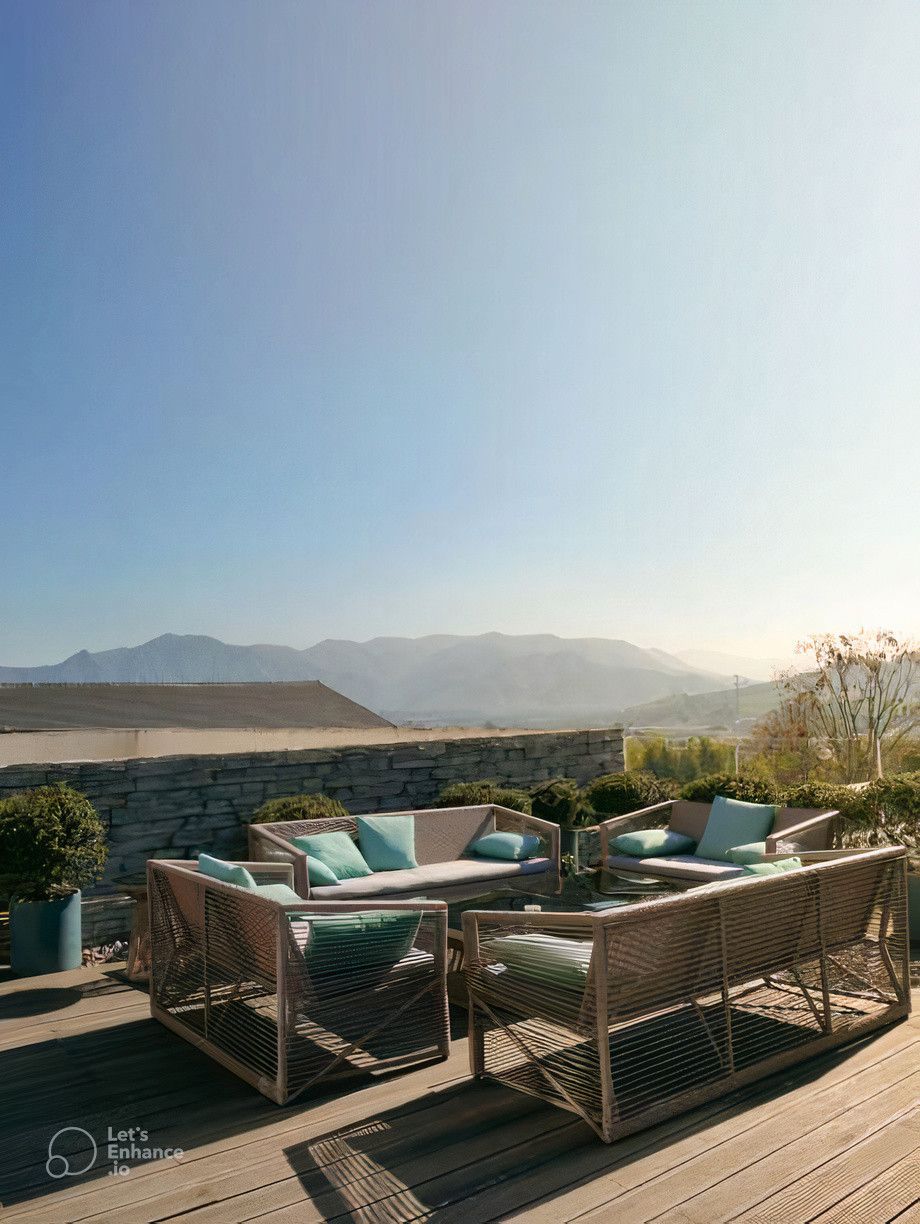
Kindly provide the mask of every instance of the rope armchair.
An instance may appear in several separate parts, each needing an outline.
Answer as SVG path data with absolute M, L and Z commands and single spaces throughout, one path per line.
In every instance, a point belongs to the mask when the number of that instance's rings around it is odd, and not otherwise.
M 446 987 L 446 905 L 439 901 L 283 901 L 205 876 L 192 861 L 148 861 L 152 961 L 151 1015 L 276 1102 L 283 1105 L 330 1075 L 383 1070 L 449 1054 L 449 1036 Z M 290 864 L 245 862 L 257 885 L 294 883 Z
M 466 912 L 463 917 L 470 1010 L 470 1056 L 473 1075 L 489 1077 L 580 1115 L 607 1143 L 907 1015 L 910 1009 L 906 904 L 906 860 L 902 847 L 826 859 L 782 875 L 719 883 L 598 914 Z

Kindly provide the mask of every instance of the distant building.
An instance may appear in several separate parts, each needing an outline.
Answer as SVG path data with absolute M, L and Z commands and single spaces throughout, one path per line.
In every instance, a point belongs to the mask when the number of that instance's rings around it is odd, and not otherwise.
M 382 741 L 392 736 L 394 724 L 318 681 L 261 683 L 151 684 L 0 684 L 0 764 L 171 755 L 205 752 L 241 752 L 296 748 L 338 742 Z

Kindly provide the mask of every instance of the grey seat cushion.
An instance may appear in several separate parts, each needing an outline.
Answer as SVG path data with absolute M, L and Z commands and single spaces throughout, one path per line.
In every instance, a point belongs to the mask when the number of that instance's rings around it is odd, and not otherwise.
M 397 894 L 422 895 L 428 890 L 466 885 L 481 882 L 491 882 L 523 875 L 542 874 L 553 868 L 549 858 L 538 858 L 518 862 L 505 860 L 463 859 L 409 869 L 377 872 L 365 877 L 344 880 L 337 884 L 310 887 L 311 898 L 326 900 L 359 898 Z
M 615 871 L 622 870 L 645 875 L 651 875 L 709 883 L 745 875 L 744 867 L 730 862 L 702 859 L 692 855 L 675 855 L 638 858 L 622 855 L 610 855 L 607 860 L 608 868 Z

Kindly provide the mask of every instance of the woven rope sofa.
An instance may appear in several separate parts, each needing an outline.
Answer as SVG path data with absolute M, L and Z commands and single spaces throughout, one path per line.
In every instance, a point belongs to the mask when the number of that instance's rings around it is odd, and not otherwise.
M 334 885 L 309 885 L 307 854 L 292 843 L 292 838 L 344 830 L 353 840 L 358 834 L 354 816 L 249 825 L 249 855 L 253 861 L 288 863 L 293 869 L 294 887 L 301 896 L 324 900 L 379 897 L 406 898 L 422 895 L 447 900 L 459 900 L 480 895 L 491 888 L 516 890 L 545 895 L 557 893 L 561 887 L 559 826 L 494 804 L 376 814 L 381 818 L 414 816 L 417 869 L 377 871 L 366 877 L 342 880 Z M 495 831 L 536 835 L 541 840 L 538 855 L 525 861 L 479 859 L 467 852 L 471 842 Z
M 676 799 L 663 802 L 598 824 L 602 873 L 601 888 L 608 887 L 616 876 L 635 875 L 666 880 L 678 886 L 712 883 L 742 876 L 745 869 L 736 863 L 722 860 L 698 858 L 695 854 L 687 853 L 640 858 L 617 853 L 611 844 L 618 835 L 641 829 L 665 828 L 688 837 L 699 844 L 705 830 L 713 804 Z M 766 839 L 765 856 L 797 855 L 802 851 L 828 850 L 832 845 L 837 811 L 777 807 L 772 828 Z
M 473 1075 L 492 1079 L 579 1114 L 607 1143 L 907 1015 L 910 1009 L 906 900 L 906 861 L 903 848 L 888 848 L 817 862 L 781 875 L 727 881 L 597 914 L 465 912 L 463 921 L 470 1014 L 470 1053 Z
M 436 901 L 281 902 L 205 875 L 194 861 L 148 861 L 151 944 L 151 1015 L 279 1104 L 284 1104 L 328 1076 L 393 1068 L 449 1054 L 449 1028 L 446 988 L 446 904 Z M 294 883 L 290 863 L 243 863 L 258 885 Z

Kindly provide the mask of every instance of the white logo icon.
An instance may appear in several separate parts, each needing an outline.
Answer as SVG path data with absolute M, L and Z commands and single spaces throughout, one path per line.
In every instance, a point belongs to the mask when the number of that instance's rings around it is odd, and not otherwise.
M 78 1176 L 87 1172 L 94 1165 L 97 1158 L 98 1151 L 96 1143 L 93 1137 L 89 1132 L 78 1126 L 70 1126 L 59 1129 L 52 1137 L 48 1146 L 48 1158 L 46 1162 L 46 1173 L 53 1178 L 58 1179 L 68 1176 Z M 66 1135 L 78 1135 L 84 1137 L 89 1143 L 92 1152 L 86 1163 L 79 1167 L 71 1167 L 70 1158 L 54 1150 L 59 1138 Z M 77 1159 L 83 1160 L 82 1152 Z M 67 1146 L 73 1143 L 71 1138 Z

